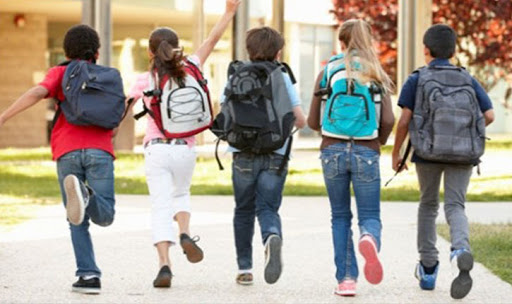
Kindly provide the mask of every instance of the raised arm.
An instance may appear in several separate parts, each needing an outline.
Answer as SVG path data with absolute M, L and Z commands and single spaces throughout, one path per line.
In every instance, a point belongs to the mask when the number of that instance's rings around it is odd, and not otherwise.
M 226 0 L 226 6 L 225 11 L 220 20 L 216 24 L 213 28 L 209 35 L 199 48 L 196 50 L 195 54 L 199 59 L 202 65 L 204 63 L 211 53 L 217 43 L 233 18 L 239 5 L 241 2 L 241 0 Z
M 0 114 L 0 127 L 9 119 L 32 106 L 42 99 L 48 94 L 48 90 L 42 86 L 38 85 L 33 87 L 27 91 L 5 110 L 4 112 Z

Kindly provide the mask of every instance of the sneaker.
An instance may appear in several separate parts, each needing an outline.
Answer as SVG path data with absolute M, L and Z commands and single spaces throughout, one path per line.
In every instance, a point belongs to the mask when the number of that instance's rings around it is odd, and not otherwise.
M 451 285 L 450 293 L 452 298 L 457 299 L 461 299 L 465 297 L 471 290 L 473 281 L 469 273 L 473 266 L 474 262 L 472 254 L 468 250 L 464 249 L 459 249 L 451 252 L 450 257 L 451 258 L 452 270 L 454 270 L 455 277 Z
M 63 184 L 66 197 L 66 205 L 67 217 L 69 222 L 74 225 L 80 225 L 83 221 L 85 213 L 85 209 L 88 203 L 89 197 L 87 189 L 83 186 L 81 181 L 74 175 L 67 175 L 64 179 Z
M 241 285 L 252 285 L 253 283 L 253 277 L 252 273 L 240 273 L 242 274 L 238 274 L 236 278 L 236 282 Z
M 156 288 L 167 288 L 171 287 L 172 273 L 169 267 L 170 266 L 164 265 L 160 270 L 157 276 L 153 282 L 153 286 Z
M 264 276 L 265 280 L 268 284 L 272 284 L 276 282 L 279 278 L 281 274 L 282 270 L 281 252 L 282 244 L 282 240 L 278 235 L 272 234 L 267 239 L 265 246 L 265 263 Z
M 339 283 L 334 292 L 336 295 L 345 296 L 355 296 L 356 294 L 356 281 L 351 279 L 344 279 L 343 281 Z
M 436 264 L 434 272 L 431 274 L 427 274 L 423 265 L 419 262 L 416 267 L 415 272 L 415 276 L 419 281 L 419 285 L 421 289 L 426 290 L 434 290 L 438 272 L 439 268 L 439 263 Z
M 364 269 L 364 273 L 366 278 L 369 283 L 374 284 L 378 284 L 382 281 L 383 277 L 383 269 L 378 257 L 378 252 L 376 244 L 374 238 L 370 235 L 363 235 L 359 241 L 359 251 L 366 261 Z
M 204 256 L 203 252 L 200 247 L 196 244 L 200 239 L 198 235 L 192 238 L 190 238 L 188 234 L 182 233 L 180 236 L 180 244 L 183 249 L 184 254 L 187 256 L 188 261 L 192 263 L 196 263 L 200 262 L 203 258 Z
M 72 291 L 75 292 L 87 294 L 99 294 L 101 290 L 101 283 L 99 278 L 98 277 L 94 277 L 86 280 L 82 277 L 79 277 L 78 281 L 72 284 Z

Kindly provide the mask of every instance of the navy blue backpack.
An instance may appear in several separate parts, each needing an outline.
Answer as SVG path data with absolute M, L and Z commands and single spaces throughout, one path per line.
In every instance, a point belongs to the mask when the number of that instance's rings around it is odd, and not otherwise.
M 116 128 L 122 120 L 125 109 L 125 98 L 122 80 L 119 71 L 114 68 L 99 65 L 81 60 L 73 60 L 68 63 L 66 68 L 62 83 L 62 87 L 65 98 L 65 101 L 59 101 L 59 109 L 65 116 L 67 121 L 72 124 L 86 126 L 96 126 L 108 129 Z

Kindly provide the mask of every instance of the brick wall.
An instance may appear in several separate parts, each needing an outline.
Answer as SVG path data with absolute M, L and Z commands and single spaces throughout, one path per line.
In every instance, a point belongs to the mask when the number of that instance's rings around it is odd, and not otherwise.
M 8 13 L 0 13 L 0 112 L 4 110 L 28 89 L 41 80 L 47 68 L 46 64 L 47 44 L 47 19 L 45 15 L 25 14 L 26 21 L 24 27 L 20 28 L 15 27 L 13 20 L 15 15 Z M 27 110 L 10 119 L 0 130 L 0 148 L 7 147 L 35 147 L 47 145 L 46 130 L 46 116 L 47 101 L 43 100 Z

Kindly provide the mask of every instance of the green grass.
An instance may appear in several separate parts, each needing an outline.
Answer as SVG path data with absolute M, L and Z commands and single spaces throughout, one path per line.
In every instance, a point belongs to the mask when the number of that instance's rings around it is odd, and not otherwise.
M 470 242 L 475 260 L 481 263 L 499 277 L 510 284 L 512 284 L 512 224 L 495 224 L 491 225 L 475 224 L 470 224 Z M 449 240 L 449 229 L 447 225 L 438 225 L 438 233 L 444 238 Z
M 49 148 L 39 148 L 37 149 L 6 149 L 0 150 L 0 214 L 10 214 L 9 218 L 16 218 L 15 214 L 20 213 L 29 205 L 37 205 L 60 202 L 60 192 L 56 175 L 56 164 L 51 159 Z M 290 169 L 287 177 L 284 195 L 307 196 L 326 195 L 323 177 L 317 153 L 296 155 L 289 164 Z M 199 157 L 197 161 L 192 183 L 191 192 L 195 195 L 232 195 L 231 170 L 231 161 L 229 155 L 224 155 L 222 159 L 225 170 L 220 172 L 215 159 Z M 144 158 L 142 154 L 126 153 L 116 153 L 117 158 L 115 162 L 115 190 L 117 194 L 148 194 L 144 173 Z M 467 197 L 469 201 L 512 201 L 512 174 L 508 171 L 501 169 L 495 172 L 488 172 L 481 176 L 474 175 L 471 181 Z M 381 166 L 381 173 L 382 185 L 381 197 L 383 201 L 417 201 L 419 197 L 417 178 L 413 168 L 397 176 L 389 186 L 384 187 L 384 183 L 393 175 L 392 169 L 383 162 Z M 389 162 L 389 156 L 385 155 L 385 162 Z M 8 220 L 10 224 L 16 220 Z M 8 222 L 4 219 L 1 223 Z

